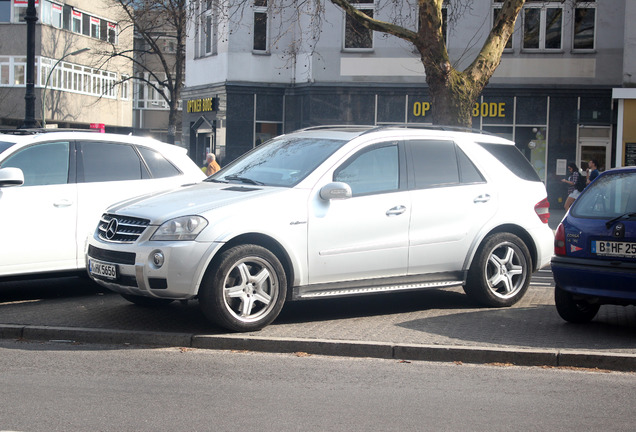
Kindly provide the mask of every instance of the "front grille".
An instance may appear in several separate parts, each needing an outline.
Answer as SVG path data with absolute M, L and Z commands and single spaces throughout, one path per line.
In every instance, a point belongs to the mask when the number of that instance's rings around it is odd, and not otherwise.
M 129 252 L 125 252 L 113 251 L 97 248 L 89 244 L 88 251 L 88 256 L 95 259 L 107 262 L 116 264 L 133 265 L 135 264 L 135 253 Z
M 100 239 L 107 242 L 122 243 L 133 243 L 138 239 L 148 226 L 150 221 L 146 219 L 110 214 L 102 214 L 98 227 L 99 233 L 98 235 Z

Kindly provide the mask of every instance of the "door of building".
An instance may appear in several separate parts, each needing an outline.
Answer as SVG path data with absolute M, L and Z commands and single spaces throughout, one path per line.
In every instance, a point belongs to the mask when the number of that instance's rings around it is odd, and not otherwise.
M 599 171 L 604 171 L 611 168 L 611 145 L 609 140 L 599 139 L 580 139 L 577 151 L 579 167 L 584 171 L 587 169 L 589 161 L 593 159 L 598 160 L 598 167 Z

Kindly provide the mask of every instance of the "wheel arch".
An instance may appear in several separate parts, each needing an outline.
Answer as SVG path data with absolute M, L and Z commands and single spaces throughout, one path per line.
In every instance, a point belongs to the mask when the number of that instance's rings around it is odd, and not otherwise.
M 226 242 L 215 254 L 215 255 L 208 265 L 205 272 L 204 279 L 212 269 L 215 268 L 220 257 L 225 251 L 239 245 L 248 244 L 257 245 L 269 250 L 277 257 L 284 269 L 287 281 L 287 285 L 285 288 L 285 293 L 286 301 L 291 300 L 292 288 L 295 274 L 291 258 L 283 246 L 276 240 L 270 236 L 259 233 L 245 233 L 237 236 Z
M 476 245 L 470 255 L 470 259 L 466 263 L 465 268 L 468 269 L 472 263 L 479 249 L 481 248 L 488 237 L 494 234 L 501 233 L 509 233 L 517 236 L 524 242 L 530 253 L 530 257 L 532 261 L 531 265 L 532 273 L 538 270 L 537 266 L 538 260 L 538 254 L 536 245 L 530 234 L 523 228 L 515 224 L 504 224 L 493 228 L 484 235 Z

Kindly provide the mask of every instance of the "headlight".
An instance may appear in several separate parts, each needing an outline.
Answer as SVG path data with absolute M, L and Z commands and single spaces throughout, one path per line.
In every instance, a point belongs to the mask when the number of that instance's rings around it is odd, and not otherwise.
M 161 225 L 158 229 L 152 236 L 150 240 L 154 240 L 159 241 L 168 240 L 172 241 L 177 240 L 194 240 L 198 235 L 208 224 L 207 220 L 199 216 L 184 216 L 167 221 Z

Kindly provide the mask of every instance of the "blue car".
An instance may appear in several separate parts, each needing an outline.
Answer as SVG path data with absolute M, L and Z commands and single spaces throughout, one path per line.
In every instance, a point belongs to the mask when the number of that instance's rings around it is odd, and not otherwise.
M 636 304 L 636 166 L 607 170 L 594 180 L 578 197 L 557 229 L 555 240 L 555 254 L 551 261 L 552 270 L 555 282 L 555 302 L 558 313 L 564 320 L 575 323 L 589 322 L 595 317 L 602 304 L 632 305 Z

